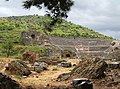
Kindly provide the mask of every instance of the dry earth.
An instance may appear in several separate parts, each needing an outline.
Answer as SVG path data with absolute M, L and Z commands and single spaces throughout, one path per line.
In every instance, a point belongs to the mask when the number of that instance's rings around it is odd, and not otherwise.
M 63 73 L 70 72 L 74 67 L 69 68 L 65 68 L 58 66 L 54 66 L 50 65 L 48 69 L 49 70 L 44 71 L 41 73 L 32 72 L 32 74 L 27 77 L 20 77 L 12 76 L 12 79 L 16 80 L 18 82 L 23 86 L 25 87 L 27 86 L 31 86 L 36 89 L 43 89 L 44 87 L 51 86 L 69 86 L 71 83 L 70 79 L 69 81 L 62 81 L 60 82 L 56 81 L 57 77 L 61 74 Z M 14 60 L 16 59 L 6 58 L 0 58 L 0 72 L 4 72 L 5 68 L 5 67 L 7 64 L 9 62 L 13 60 Z M 120 89 L 120 88 L 116 88 L 108 87 L 104 86 L 94 85 L 94 89 Z M 77 59 L 67 59 L 67 61 L 71 62 L 73 64 L 78 64 L 79 62 L 79 60 Z
M 40 73 L 32 72 L 32 74 L 27 77 L 23 78 L 25 77 L 18 77 L 20 76 L 15 77 L 17 76 L 12 76 L 12 79 L 16 80 L 18 82 L 23 86 L 31 86 L 35 88 L 40 89 L 40 87 L 46 87 L 47 85 L 54 86 L 66 86 L 70 84 L 70 81 L 57 82 L 56 80 L 59 75 L 67 72 L 70 72 L 74 67 L 69 68 L 65 68 L 58 66 L 52 66 L 50 65 L 48 69 L 49 70 L 44 71 Z M 7 66 L 7 63 L 13 60 L 14 60 L 16 59 L 6 58 L 0 58 L 0 72 L 4 72 L 5 74 L 4 69 L 5 71 L 5 66 Z M 70 62 L 73 64 L 78 64 L 79 62 L 79 60 L 75 59 L 76 60 L 71 59 L 67 61 Z

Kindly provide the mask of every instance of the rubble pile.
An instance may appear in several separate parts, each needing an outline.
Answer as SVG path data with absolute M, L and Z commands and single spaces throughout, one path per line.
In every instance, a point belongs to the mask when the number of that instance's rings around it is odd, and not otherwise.
M 120 87 L 120 74 L 119 63 L 117 62 L 118 63 L 114 62 L 110 63 L 106 62 L 100 58 L 91 58 L 93 59 L 89 59 L 81 61 L 80 62 L 71 72 L 62 74 L 58 76 L 57 81 L 61 81 L 72 80 L 78 78 L 86 78 L 90 79 L 93 83 L 95 85 L 105 87 L 112 87 L 114 89 L 119 89 Z
M 35 62 L 32 67 L 31 65 L 29 68 L 31 71 L 37 71 L 35 72 L 39 73 L 43 71 L 48 69 L 48 64 L 44 62 Z
M 27 76 L 31 74 L 31 72 L 26 64 L 25 64 L 20 60 L 13 60 L 15 61 L 11 61 L 10 64 L 9 62 L 7 68 L 6 66 L 6 71 L 10 72 L 11 74 L 20 75 Z

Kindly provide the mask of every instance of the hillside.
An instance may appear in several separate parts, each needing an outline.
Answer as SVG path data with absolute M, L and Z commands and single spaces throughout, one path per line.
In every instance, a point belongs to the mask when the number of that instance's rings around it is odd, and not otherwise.
M 28 16 L 19 16 L 5 17 L 1 17 L 0 20 L 0 42 L 3 42 L 7 40 L 7 39 L 11 39 L 12 40 L 16 43 L 19 43 L 20 41 L 20 35 L 22 31 L 30 30 L 33 29 L 41 32 L 44 33 L 43 29 L 45 29 L 45 27 L 50 21 L 49 17 L 44 16 L 30 15 Z M 84 37 L 97 38 L 112 39 L 112 37 L 106 36 L 95 31 L 91 29 L 84 27 L 83 26 L 74 24 L 70 22 L 68 22 L 64 20 L 63 21 L 61 24 L 56 24 L 53 28 L 52 26 L 53 31 L 47 33 L 50 35 L 54 35 L 57 36 L 66 37 L 70 36 L 77 37 Z

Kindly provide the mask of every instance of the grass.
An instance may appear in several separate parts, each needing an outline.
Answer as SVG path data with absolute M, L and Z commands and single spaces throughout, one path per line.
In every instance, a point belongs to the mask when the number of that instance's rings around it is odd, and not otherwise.
M 14 41 L 14 43 L 20 43 L 20 38 L 22 30 L 23 31 L 27 31 L 33 29 L 42 33 L 44 33 L 43 29 L 47 29 L 45 27 L 45 25 L 49 24 L 50 19 L 48 17 L 44 16 L 37 16 L 33 15 L 35 16 L 12 16 L 10 17 L 0 18 L 0 42 L 4 42 L 8 40 L 6 39 L 10 39 Z M 98 38 L 96 37 L 100 38 L 109 39 L 113 39 L 113 38 L 99 33 L 95 31 L 92 29 L 87 28 L 83 26 L 74 24 L 70 22 L 68 22 L 64 20 L 63 21 L 61 24 L 56 24 L 52 29 L 53 31 L 47 33 L 50 35 L 54 35 L 64 37 L 70 37 L 68 36 L 77 37 L 83 37 Z
M 44 48 L 37 46 L 28 46 L 16 45 L 16 47 L 15 45 L 13 49 L 10 57 L 13 58 L 21 59 L 24 52 L 28 51 L 32 52 L 36 52 L 36 51 L 40 53 L 41 56 L 43 56 L 45 52 L 45 48 Z M 6 57 L 6 53 L 5 53 L 3 48 L 0 46 L 0 57 Z
M 18 79 L 22 79 L 22 76 L 18 75 L 14 75 L 14 77 Z
M 60 70 L 56 67 L 55 67 L 51 70 L 54 71 L 58 71 Z

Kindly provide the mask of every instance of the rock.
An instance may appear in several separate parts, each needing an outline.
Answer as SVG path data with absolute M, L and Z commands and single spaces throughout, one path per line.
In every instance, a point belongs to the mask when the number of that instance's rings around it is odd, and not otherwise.
M 59 77 L 59 80 L 63 79 L 61 80 L 64 80 L 64 76 L 66 79 L 66 76 L 67 76 L 67 80 L 68 79 L 70 78 L 71 79 L 75 78 L 79 78 L 83 77 L 91 79 L 97 79 L 103 77 L 104 77 L 104 72 L 107 67 L 107 63 L 101 59 L 99 58 L 94 58 L 92 59 L 91 59 L 87 60 L 89 59 L 81 61 L 80 62 L 70 73 L 69 75 L 68 73 L 68 77 L 67 75 L 65 75 L 63 75 L 62 74 L 61 79 Z
M 35 66 L 35 71 L 38 73 L 42 72 L 44 69 L 43 68 L 39 66 Z
M 44 69 L 45 70 L 47 70 L 48 66 L 48 64 L 44 62 L 35 62 L 33 65 L 33 66 L 38 67 L 40 67 Z
M 119 84 L 119 82 L 117 81 L 113 81 L 111 82 L 107 82 L 109 83 L 105 86 L 110 87 L 115 86 Z
M 107 62 L 108 66 L 108 68 L 116 69 L 120 69 L 120 62 Z
M 26 76 L 27 76 L 31 74 L 31 71 L 30 71 L 28 66 L 23 63 L 22 61 L 18 60 L 13 60 L 15 61 L 11 61 L 10 64 L 9 62 L 7 68 L 6 66 L 6 71 L 11 72 L 9 73 L 19 75 Z
M 5 75 L 1 73 L 0 74 L 0 89 L 22 89 L 22 87 L 14 80 L 13 80 Z
M 40 64 L 41 63 L 35 62 L 33 66 L 39 66 Z
M 71 62 L 62 62 L 57 65 L 60 66 L 67 68 L 72 66 Z
M 22 78 L 27 78 L 27 76 L 22 76 Z
M 39 73 L 43 71 L 48 69 L 48 64 L 43 62 L 35 62 L 32 67 L 31 65 L 29 68 L 31 71 L 37 71 L 35 72 Z
M 69 73 L 64 73 L 60 75 L 57 77 L 57 81 L 62 81 L 66 80 L 70 77 L 70 73 L 72 72 L 67 72 Z
M 112 45 L 114 51 L 115 50 L 117 49 L 115 48 L 120 49 L 120 41 L 119 40 L 115 40 L 111 42 L 111 47 Z
M 75 89 L 93 89 L 93 85 L 91 81 L 86 78 L 80 78 L 76 79 L 73 79 L 72 84 Z
M 23 55 L 23 59 L 24 61 L 28 61 L 32 63 L 34 63 L 40 56 L 39 52 L 32 52 L 28 51 L 30 52 L 25 52 Z
M 99 58 L 94 58 L 90 60 L 85 60 L 80 62 L 79 65 L 74 68 L 71 73 L 72 76 L 77 75 L 79 77 L 83 77 L 93 79 L 99 78 L 103 77 L 105 69 L 107 68 L 107 63 L 101 59 Z
M 31 71 L 35 71 L 35 67 L 34 66 L 30 66 L 29 69 Z
M 35 64 L 34 62 L 34 66 L 37 66 L 41 67 L 42 68 L 44 69 L 42 70 L 47 70 L 48 66 L 48 64 L 44 62 L 38 62 L 38 64 L 36 65 Z

